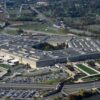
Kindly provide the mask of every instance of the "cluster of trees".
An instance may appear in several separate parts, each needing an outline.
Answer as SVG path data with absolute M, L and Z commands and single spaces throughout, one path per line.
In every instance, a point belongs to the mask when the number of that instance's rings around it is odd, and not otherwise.
M 41 6 L 40 10 L 42 11 L 51 12 L 49 13 L 51 16 L 60 17 L 58 16 L 63 17 L 69 16 L 72 17 L 81 17 L 86 15 L 90 15 L 90 16 L 94 14 L 95 13 L 100 14 L 100 0 L 47 0 L 49 1 L 49 5 L 47 7 L 43 7 Z
M 83 100 L 83 98 L 87 98 L 92 96 L 96 94 L 96 91 L 90 90 L 92 91 L 86 91 L 82 89 L 83 90 L 78 91 L 80 92 L 76 94 L 72 94 L 70 95 L 66 98 L 64 100 Z M 57 97 L 53 100 L 63 100 L 63 98 L 64 97 Z
M 94 14 L 94 13 L 99 14 L 100 14 L 100 0 L 47 0 L 47 1 L 49 5 L 47 6 L 40 6 L 40 8 L 38 8 L 40 11 L 45 12 L 49 14 L 49 16 L 53 16 L 57 17 L 61 16 L 64 17 L 68 16 L 73 17 L 79 17 L 87 15 L 91 15 L 90 16 Z M 19 5 L 20 5 L 24 3 L 32 3 L 37 4 L 35 3 L 39 0 L 29 0 L 31 1 L 23 0 L 14 0 L 14 5 L 15 3 Z
M 48 0 L 49 4 L 48 6 L 41 6 L 37 8 L 39 11 L 43 13 L 48 17 L 52 19 L 56 22 L 57 22 L 59 17 L 60 21 L 64 21 L 65 25 L 68 25 L 66 26 L 74 28 L 78 29 L 87 30 L 87 26 L 89 25 L 93 25 L 95 24 L 100 25 L 100 19 L 96 17 L 99 16 L 100 16 L 100 0 Z M 90 29 L 89 31 L 94 33 L 96 32 Z M 68 19 L 69 17 L 70 19 L 70 20 Z M 77 20 L 78 18 L 78 22 Z
M 82 89 L 83 90 L 80 90 L 78 94 L 74 95 L 69 95 L 67 99 L 68 100 L 83 100 L 83 98 L 87 98 L 92 96 L 96 94 L 96 91 L 90 90 L 92 91 L 86 91 Z
M 48 6 L 43 6 L 37 7 L 38 10 L 43 13 L 50 17 L 55 17 L 53 18 L 58 17 L 73 17 L 71 18 L 80 17 L 89 16 L 93 16 L 93 17 L 97 15 L 100 15 L 100 0 L 47 0 L 48 4 Z M 37 4 L 35 3 L 39 0 L 30 0 L 29 2 L 26 0 L 14 0 L 16 3 L 17 4 L 21 5 L 23 3 L 32 3 Z M 22 17 L 24 18 L 20 18 L 20 20 L 27 19 L 25 20 L 29 20 L 30 19 L 28 18 Z M 36 15 L 35 13 L 32 15 Z M 30 18 L 32 21 L 33 19 Z
M 33 46 L 33 48 L 43 50 L 47 51 L 52 50 L 57 50 L 66 48 L 67 46 L 65 43 L 59 44 L 56 46 L 54 46 L 48 43 L 43 43 Z
M 93 33 L 97 33 L 97 35 L 100 31 L 100 30 L 95 30 L 87 27 L 90 25 L 95 25 L 93 24 L 100 25 L 100 18 L 97 17 L 100 17 L 100 0 L 44 0 L 48 2 L 48 5 L 46 6 L 36 6 L 35 3 L 36 4 L 38 0 L 29 0 L 31 1 L 23 0 L 14 0 L 18 6 L 22 4 L 23 3 L 35 4 L 34 5 L 34 6 L 38 11 L 39 9 L 39 12 L 43 13 L 50 21 L 50 23 L 48 24 L 52 25 L 52 23 L 56 23 L 62 21 L 64 22 L 65 28 L 66 29 L 60 29 L 61 33 L 68 33 L 69 31 L 67 27 L 75 28 L 76 29 L 87 30 Z M 32 13 L 23 13 L 20 17 L 16 18 L 16 17 L 11 18 L 11 20 L 16 21 L 26 21 L 41 22 L 41 21 L 37 15 L 38 15 L 37 13 L 33 11 Z M 44 21 L 47 23 L 47 20 Z

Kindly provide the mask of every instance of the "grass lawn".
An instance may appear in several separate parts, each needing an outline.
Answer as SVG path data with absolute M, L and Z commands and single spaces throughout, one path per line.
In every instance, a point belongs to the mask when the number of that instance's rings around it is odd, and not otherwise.
M 95 71 L 81 64 L 77 64 L 78 67 L 89 74 L 97 74 Z
M 7 33 L 12 35 L 16 35 L 17 34 L 17 30 L 11 30 L 9 29 L 5 31 Z
M 96 76 L 91 76 L 83 78 L 82 80 L 85 81 L 91 81 L 100 80 L 100 75 L 94 75 Z
M 12 66 L 5 64 L 0 64 L 0 67 L 2 67 L 6 69 L 8 69 Z
M 60 31 L 54 28 L 53 27 L 46 24 L 36 23 L 32 24 L 29 24 L 25 25 L 27 24 L 23 25 L 21 25 L 14 27 L 17 28 L 18 28 L 30 30 L 39 31 L 51 33 L 62 33 Z

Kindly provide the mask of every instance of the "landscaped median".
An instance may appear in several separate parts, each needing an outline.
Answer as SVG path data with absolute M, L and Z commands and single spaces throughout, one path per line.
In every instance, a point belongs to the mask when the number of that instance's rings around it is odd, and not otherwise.
M 89 67 L 82 64 L 76 64 L 75 67 L 76 67 L 81 71 L 88 75 L 89 77 L 89 75 L 98 74 L 96 71 L 91 68 L 89 68 Z

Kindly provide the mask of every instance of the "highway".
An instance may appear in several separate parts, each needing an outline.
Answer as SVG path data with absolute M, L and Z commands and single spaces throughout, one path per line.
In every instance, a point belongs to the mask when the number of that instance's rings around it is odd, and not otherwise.
M 25 84 L 11 83 L 0 83 L 0 88 L 9 88 L 22 89 L 56 89 L 56 86 L 58 85 L 54 85 L 40 84 Z M 63 88 L 64 89 L 65 89 L 71 92 L 80 90 L 81 89 L 87 89 L 96 88 L 94 87 L 99 88 L 100 88 L 100 81 L 97 82 L 93 83 L 95 82 L 89 83 L 75 84 L 68 85 L 64 85 Z
M 62 83 L 60 83 L 57 85 L 55 90 L 47 93 L 47 94 L 43 96 L 45 98 L 49 96 L 56 95 L 61 92 L 61 93 L 66 95 L 66 96 L 70 94 L 75 93 L 82 89 L 87 90 L 91 90 L 93 88 L 100 88 L 100 82 L 91 82 L 93 83 L 89 83 L 77 84 L 65 85 Z
M 25 84 L 11 83 L 0 83 L 0 88 L 6 88 L 10 89 L 8 88 L 12 89 L 10 88 L 15 89 L 55 89 L 56 85 L 52 85 L 40 84 Z
M 72 92 L 79 91 L 81 89 L 87 89 L 85 90 L 95 88 L 100 88 L 100 81 L 97 82 L 86 83 L 80 84 L 76 84 L 68 85 L 64 85 L 63 89 L 65 89 L 69 91 L 71 93 Z

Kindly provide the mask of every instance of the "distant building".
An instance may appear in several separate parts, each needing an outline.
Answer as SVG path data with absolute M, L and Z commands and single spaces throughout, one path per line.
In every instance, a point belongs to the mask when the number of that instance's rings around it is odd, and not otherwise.
M 43 5 L 41 6 L 47 6 L 48 4 L 46 0 L 38 0 L 37 5 L 41 5 L 39 6 Z

